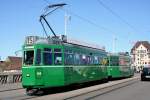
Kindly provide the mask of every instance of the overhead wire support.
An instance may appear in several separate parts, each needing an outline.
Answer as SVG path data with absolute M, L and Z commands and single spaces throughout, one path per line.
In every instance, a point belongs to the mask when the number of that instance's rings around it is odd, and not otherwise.
M 56 35 L 54 31 L 49 24 L 43 15 L 41 15 L 40 17 L 40 21 L 42 24 L 42 28 L 43 26 L 44 30 L 45 31 L 47 36 L 48 36 L 45 28 L 44 28 L 44 26 L 42 22 L 42 18 L 44 20 L 51 31 L 56 38 Z
M 118 18 L 124 23 L 130 27 L 132 29 L 136 31 L 137 31 L 133 25 L 132 25 L 119 15 L 115 12 L 109 7 L 100 0 L 97 0 L 99 4 L 109 11 L 109 12 Z
M 44 26 L 42 22 L 42 20 L 39 20 L 41 24 L 45 34 L 46 34 L 46 37 L 48 37 L 48 35 Z
M 98 28 L 106 31 L 112 33 L 113 36 L 114 34 L 116 33 L 111 30 L 105 27 L 101 26 L 90 20 L 79 15 L 74 13 L 74 12 L 64 9 L 60 9 L 63 10 L 65 12 L 66 12 L 82 20 L 83 21 L 84 21 Z M 46 0 L 47 1 L 43 0 L 45 2 L 49 4 L 51 2 L 49 2 Z M 66 5 L 68 4 L 63 4 Z M 52 7 L 51 5 L 50 7 Z M 58 5 L 57 4 L 57 6 L 58 6 Z M 61 6 L 62 6 L 62 5 L 61 4 Z M 55 9 L 54 8 L 54 10 L 55 10 Z M 47 14 L 48 14 L 48 13 L 47 12 Z
M 63 6 L 68 5 L 64 3 L 60 4 L 57 4 L 49 5 L 48 8 L 58 7 L 49 12 L 45 14 L 44 13 L 44 17 L 48 16 L 48 15 L 53 13 L 55 11 Z
M 42 22 L 42 18 L 44 20 L 48 27 L 56 38 L 56 35 L 54 31 L 46 19 L 46 15 L 47 16 L 55 11 L 60 8 L 64 6 L 65 5 L 67 4 L 64 3 L 60 3 L 62 4 L 53 4 L 48 6 L 49 9 L 54 8 L 56 8 L 47 13 L 46 12 L 40 16 L 40 20 L 39 20 L 42 26 L 47 37 L 48 37 L 48 35 L 45 28 L 43 23 Z
M 42 1 L 47 2 L 45 3 L 49 4 L 49 1 L 45 0 Z

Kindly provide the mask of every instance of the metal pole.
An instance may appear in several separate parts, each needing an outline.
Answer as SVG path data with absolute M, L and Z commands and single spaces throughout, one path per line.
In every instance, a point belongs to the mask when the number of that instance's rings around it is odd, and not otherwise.
M 65 35 L 67 35 L 67 13 L 65 11 Z
M 71 19 L 71 16 L 66 13 L 68 12 L 65 12 L 65 35 L 67 35 L 67 27 L 68 21 L 72 20 Z

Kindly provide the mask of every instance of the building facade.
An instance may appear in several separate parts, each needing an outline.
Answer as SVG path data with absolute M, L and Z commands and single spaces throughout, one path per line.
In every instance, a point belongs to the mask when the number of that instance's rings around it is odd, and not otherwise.
M 147 41 L 140 41 L 136 42 L 136 43 L 131 50 L 132 62 L 132 66 L 135 66 L 136 70 L 138 71 L 142 69 L 144 67 L 142 66 L 149 65 L 150 65 L 150 43 Z
M 8 63 L 6 67 L 5 66 L 5 70 L 21 70 L 22 64 L 22 58 L 20 57 L 8 56 L 8 57 L 5 62 L 7 62 Z
M 5 64 L 5 62 L 4 61 L 0 61 L 0 73 L 3 72 Z

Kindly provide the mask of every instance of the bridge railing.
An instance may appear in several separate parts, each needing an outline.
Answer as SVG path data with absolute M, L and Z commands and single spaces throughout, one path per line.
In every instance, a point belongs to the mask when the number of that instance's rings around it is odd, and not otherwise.
M 22 78 L 22 76 L 21 72 L 10 72 L 8 73 L 0 73 L 0 84 L 5 84 L 14 83 L 21 82 Z

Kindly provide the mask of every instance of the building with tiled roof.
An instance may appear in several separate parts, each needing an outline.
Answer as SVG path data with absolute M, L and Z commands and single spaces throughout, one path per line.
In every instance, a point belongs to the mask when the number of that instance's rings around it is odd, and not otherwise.
M 133 63 L 133 66 L 135 66 L 137 70 L 141 69 L 143 66 L 148 65 L 150 64 L 150 43 L 147 41 L 137 41 L 131 50 L 132 59 Z
M 22 65 L 22 58 L 20 57 L 8 56 L 8 59 L 7 57 L 6 61 L 8 64 L 8 66 L 4 69 L 7 70 L 20 70 Z

